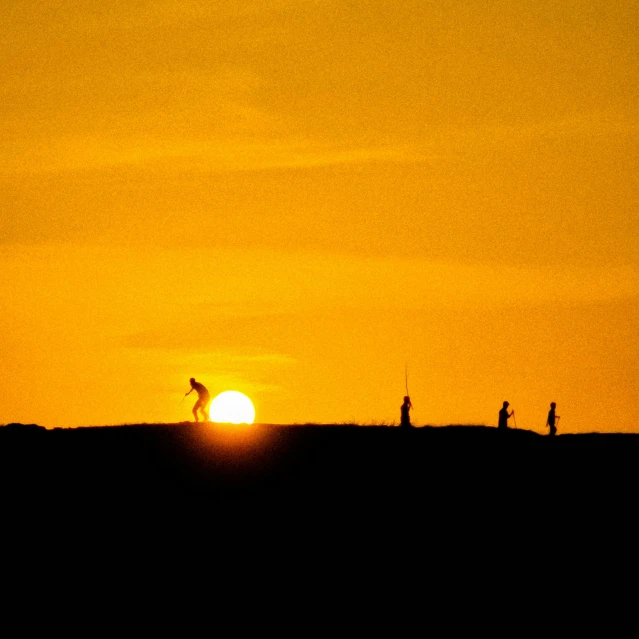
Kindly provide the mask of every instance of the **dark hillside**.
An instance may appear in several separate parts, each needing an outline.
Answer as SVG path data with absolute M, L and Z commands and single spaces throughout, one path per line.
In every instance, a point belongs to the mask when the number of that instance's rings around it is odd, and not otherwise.
M 34 425 L 8 425 L 0 428 L 0 475 L 7 494 L 68 500 L 81 499 L 88 493 L 95 499 L 160 499 L 192 496 L 222 499 L 289 497 L 389 498 L 436 499 L 470 499 L 473 495 L 496 499 L 515 490 L 522 496 L 528 493 L 555 500 L 567 493 L 586 495 L 595 500 L 601 492 L 634 490 L 638 483 L 635 469 L 639 464 L 639 435 L 564 435 L 551 438 L 520 429 L 501 433 L 490 427 L 455 426 L 405 430 L 393 427 L 329 426 L 256 426 L 234 430 L 210 424 L 186 423 L 46 430 Z

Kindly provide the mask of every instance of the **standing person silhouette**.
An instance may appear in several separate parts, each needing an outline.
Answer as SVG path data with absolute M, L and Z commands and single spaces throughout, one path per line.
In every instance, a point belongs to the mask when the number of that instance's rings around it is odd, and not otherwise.
M 190 378 L 191 390 L 184 394 L 186 398 L 194 389 L 198 395 L 198 399 L 193 408 L 192 411 L 196 422 L 198 422 L 198 410 L 201 412 L 205 422 L 209 420 L 208 409 L 208 405 L 210 401 L 210 396 L 209 392 L 205 386 L 194 379 L 196 378 Z
M 508 429 L 508 420 L 514 413 L 513 409 L 509 414 L 508 411 L 509 402 L 504 400 L 502 409 L 499 412 L 498 430 L 504 430 Z
M 401 416 L 400 426 L 404 427 L 411 427 L 412 425 L 410 420 L 410 416 L 409 412 L 412 408 L 412 404 L 409 395 L 404 396 L 404 401 L 400 408 Z
M 555 402 L 551 402 L 546 425 L 550 428 L 549 435 L 552 436 L 556 435 L 557 430 L 555 426 L 555 421 L 561 417 L 555 414 L 556 404 Z

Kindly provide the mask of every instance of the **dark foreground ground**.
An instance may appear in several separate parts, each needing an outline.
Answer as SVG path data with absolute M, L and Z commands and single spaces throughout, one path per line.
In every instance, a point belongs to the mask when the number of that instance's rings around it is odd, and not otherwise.
M 218 425 L 187 423 L 47 430 L 38 426 L 8 425 L 0 428 L 0 525 L 5 559 L 14 558 L 23 566 L 20 572 L 36 588 L 44 565 L 56 564 L 45 571 L 57 582 L 74 569 L 76 587 L 88 590 L 116 582 L 112 592 L 132 589 L 137 597 L 153 588 L 173 593 L 201 581 L 243 594 L 258 574 L 264 576 L 260 596 L 280 592 L 273 579 L 283 579 L 289 589 L 303 597 L 319 586 L 330 610 L 338 590 L 346 602 L 367 587 L 378 593 L 406 593 L 417 584 L 421 608 L 434 592 L 456 602 L 465 592 L 472 602 L 484 594 L 492 605 L 512 596 L 523 604 L 577 592 L 561 585 L 566 575 L 590 590 L 594 575 L 612 567 L 625 570 L 635 544 L 635 514 L 639 483 L 639 435 L 563 435 L 552 438 L 521 430 L 502 433 L 491 427 L 454 426 L 405 430 L 394 427 L 328 426 L 260 426 L 231 428 Z M 606 587 L 620 579 L 617 575 L 599 582 Z M 523 596 L 524 587 L 531 589 L 530 599 Z M 26 560 L 37 566 L 25 570 Z
M 69 503 L 106 500 L 135 503 L 162 500 L 199 499 L 211 503 L 281 499 L 310 500 L 408 500 L 435 508 L 438 502 L 468 503 L 480 500 L 509 500 L 515 495 L 561 504 L 583 499 L 595 504 L 612 496 L 633 495 L 639 486 L 639 435 L 617 434 L 561 435 L 551 439 L 523 429 L 501 433 L 490 427 L 454 426 L 405 430 L 396 427 L 328 426 L 232 426 L 185 423 L 47 430 L 39 426 L 12 424 L 0 427 L 0 475 L 5 497 L 53 500 Z

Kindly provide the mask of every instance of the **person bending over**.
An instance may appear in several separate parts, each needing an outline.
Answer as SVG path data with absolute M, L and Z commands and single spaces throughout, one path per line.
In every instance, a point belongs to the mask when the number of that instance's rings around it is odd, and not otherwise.
M 185 394 L 185 397 L 195 390 L 198 395 L 198 399 L 195 404 L 192 410 L 196 423 L 199 421 L 198 415 L 198 411 L 200 411 L 205 422 L 209 420 L 208 409 L 208 405 L 210 401 L 210 396 L 209 392 L 205 386 L 194 379 L 196 378 L 190 378 L 191 389 Z

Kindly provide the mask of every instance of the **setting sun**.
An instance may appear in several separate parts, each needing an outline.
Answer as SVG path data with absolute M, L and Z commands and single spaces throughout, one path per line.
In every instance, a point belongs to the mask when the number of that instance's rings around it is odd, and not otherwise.
M 250 398 L 240 392 L 231 390 L 223 392 L 214 398 L 210 407 L 210 420 L 213 422 L 239 424 L 253 424 L 255 417 L 255 410 Z

